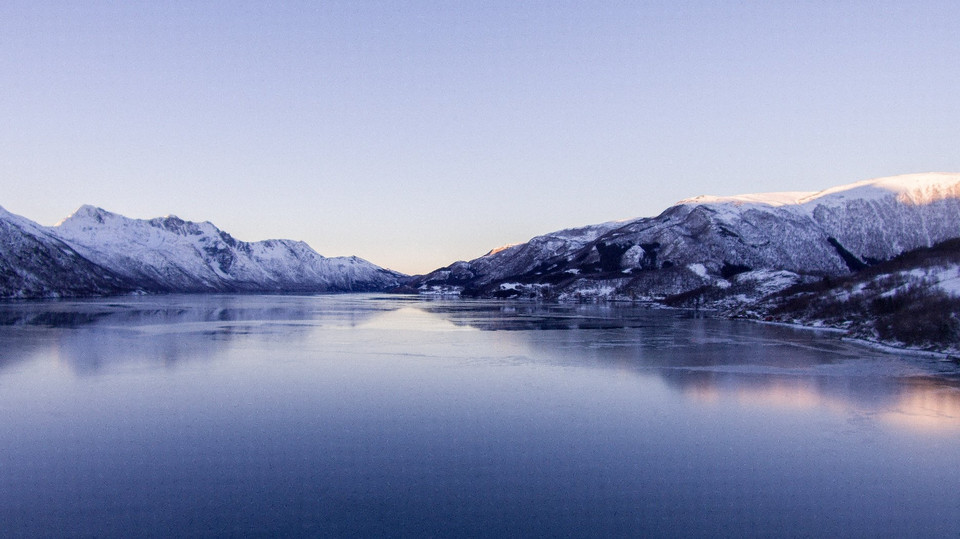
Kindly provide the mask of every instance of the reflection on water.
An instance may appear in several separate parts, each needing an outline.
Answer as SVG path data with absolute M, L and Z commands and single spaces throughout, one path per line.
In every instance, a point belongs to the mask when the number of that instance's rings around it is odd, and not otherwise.
M 960 389 L 955 364 L 881 353 L 814 332 L 615 305 L 550 305 L 516 302 L 423 300 L 404 296 L 347 295 L 318 297 L 182 296 L 0 304 L 0 473 L 0 524 L 13 536 L 127 536 L 148 530 L 170 535 L 632 535 L 958 535 L 960 511 L 955 494 L 960 478 Z
M 891 410 L 885 412 L 882 416 L 885 420 L 915 428 L 933 429 L 944 428 L 960 428 L 960 395 L 954 386 L 946 386 L 938 380 L 932 379 L 917 378 L 909 381 L 900 393 L 897 403 Z
M 521 341 L 551 361 L 574 361 L 579 365 L 605 366 L 643 376 L 656 376 L 684 396 L 705 403 L 726 400 L 749 406 L 869 412 L 884 420 L 929 428 L 938 426 L 950 428 L 960 427 L 960 380 L 956 364 L 910 356 L 902 357 L 878 352 L 834 338 L 829 332 L 821 336 L 808 330 L 691 317 L 689 313 L 678 311 L 652 311 L 615 305 L 481 304 L 478 308 L 462 303 L 427 305 L 424 309 L 459 324 L 486 330 L 509 331 L 502 338 Z M 546 336 L 538 331 L 593 329 L 588 339 L 581 332 L 567 338 L 565 333 Z
M 307 336 L 312 328 L 319 326 L 354 327 L 386 311 L 397 309 L 397 305 L 370 302 L 362 305 L 317 303 L 294 297 L 221 296 L 163 296 L 122 298 L 105 301 L 92 300 L 0 303 L 0 326 L 8 326 L 9 330 L 0 334 L 0 344 L 7 352 L 0 359 L 0 369 L 14 361 L 28 359 L 37 347 L 42 355 L 51 346 L 50 339 L 55 340 L 56 356 L 79 374 L 93 374 L 109 363 L 150 362 L 169 366 L 188 359 L 204 359 L 216 354 L 226 342 L 240 338 L 277 339 L 292 343 Z M 50 333 L 39 338 L 43 327 Z
M 614 304 L 555 304 L 420 300 L 415 298 L 365 295 L 315 298 L 244 296 L 180 296 L 0 304 L 0 325 L 29 330 L 0 333 L 0 366 L 51 351 L 78 374 L 92 374 L 110 363 L 149 362 L 171 366 L 184 360 L 212 358 L 231 340 L 281 341 L 287 347 L 309 338 L 317 328 L 353 328 L 390 332 L 472 330 L 505 332 L 497 335 L 501 348 L 506 341 L 527 352 L 522 361 L 570 366 L 611 368 L 641 376 L 656 376 L 684 396 L 705 403 L 726 399 L 757 406 L 846 409 L 852 406 L 886 410 L 885 418 L 929 427 L 940 423 L 954 425 L 960 417 L 957 366 L 915 357 L 900 358 L 799 329 L 707 319 L 682 311 L 655 311 Z M 42 327 L 53 335 L 41 339 Z
M 753 377 L 723 375 L 719 377 L 697 373 L 679 383 L 684 395 L 705 404 L 726 400 L 753 407 L 805 410 L 829 410 L 835 413 L 866 413 L 882 421 L 886 421 L 913 428 L 960 429 L 960 393 L 956 385 L 936 378 L 913 377 L 903 380 L 891 380 L 879 377 L 859 378 L 853 381 L 840 377 L 761 376 Z

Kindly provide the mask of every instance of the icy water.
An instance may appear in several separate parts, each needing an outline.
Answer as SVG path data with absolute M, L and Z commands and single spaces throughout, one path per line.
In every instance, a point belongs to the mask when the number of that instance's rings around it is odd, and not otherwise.
M 315 297 L 175 297 L 0 304 L 0 535 L 5 536 L 765 536 L 958 536 L 960 532 L 960 387 L 954 366 L 931 360 L 884 354 L 814 332 L 629 307 L 421 300 L 413 297 L 360 295 Z

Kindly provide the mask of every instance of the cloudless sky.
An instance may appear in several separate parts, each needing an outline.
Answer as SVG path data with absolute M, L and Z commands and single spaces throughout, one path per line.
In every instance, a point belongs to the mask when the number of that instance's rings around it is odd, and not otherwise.
M 208 220 L 242 240 L 301 239 L 326 256 L 353 254 L 406 273 L 421 273 L 556 229 L 656 214 L 678 200 L 696 195 L 819 189 L 869 178 L 915 172 L 960 170 L 960 1 L 811 1 L 716 2 L 706 1 L 479 1 L 139 2 L 6 0 L 0 3 L 0 206 L 45 224 L 54 224 L 85 202 L 138 219 L 174 214 L 189 220 Z

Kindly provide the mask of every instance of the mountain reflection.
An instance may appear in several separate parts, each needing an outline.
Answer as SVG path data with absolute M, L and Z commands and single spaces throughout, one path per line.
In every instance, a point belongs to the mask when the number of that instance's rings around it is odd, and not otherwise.
M 960 428 L 960 379 L 955 372 L 937 375 L 944 367 L 934 361 L 883 354 L 826 335 L 798 329 L 697 317 L 681 311 L 650 310 L 622 305 L 568 305 L 486 301 L 426 301 L 406 296 L 349 295 L 313 297 L 251 296 L 178 296 L 81 301 L 0 303 L 0 369 L 42 358 L 53 358 L 76 374 L 89 375 L 130 363 L 171 368 L 187 361 L 205 361 L 235 353 L 286 351 L 306 357 L 326 350 L 334 339 L 343 354 L 376 353 L 378 357 L 438 357 L 449 362 L 470 362 L 494 365 L 503 360 L 563 369 L 608 369 L 670 391 L 705 406 L 733 406 L 864 415 L 877 420 L 924 428 Z M 323 333 L 316 329 L 351 329 L 356 331 Z
M 955 387 L 945 387 L 940 380 L 920 378 L 910 380 L 900 395 L 895 407 L 885 412 L 882 417 L 885 421 L 923 429 L 952 427 L 956 428 L 960 427 L 960 391 Z
M 10 328 L 0 334 L 0 342 L 5 352 L 0 358 L 0 368 L 44 354 L 52 353 L 77 374 L 95 374 L 108 364 L 146 362 L 169 367 L 186 360 L 210 358 L 219 350 L 242 339 L 280 339 L 286 343 L 305 338 L 314 327 L 331 325 L 355 327 L 382 312 L 400 308 L 381 302 L 348 300 L 346 296 L 330 296 L 325 298 L 270 296 L 161 296 L 141 298 L 115 298 L 111 300 L 19 302 L 0 304 L 0 328 Z
M 761 380 L 749 380 L 742 376 L 735 380 L 726 380 L 724 384 L 714 379 L 702 378 L 681 387 L 685 395 L 702 403 L 715 403 L 730 401 L 743 406 L 802 410 L 807 409 L 827 410 L 837 413 L 864 413 L 882 421 L 909 427 L 929 429 L 960 428 L 960 388 L 941 379 L 927 378 L 886 379 L 882 378 L 857 380 L 856 385 L 838 377 L 811 378 L 807 377 L 765 377 Z
M 930 428 L 960 428 L 960 387 L 943 379 L 919 377 L 900 378 L 876 377 L 861 377 L 851 381 L 848 377 L 828 376 L 817 377 L 807 376 L 724 376 L 719 378 L 705 373 L 697 373 L 678 385 L 684 395 L 703 403 L 734 402 L 743 406 L 802 410 L 813 408 L 841 413 L 860 411 L 871 414 L 879 420 L 915 427 Z
M 690 399 L 706 405 L 717 404 L 742 406 L 750 408 L 815 409 L 844 414 L 864 414 L 882 421 L 923 428 L 960 428 L 960 382 L 955 371 L 934 377 L 944 366 L 928 359 L 888 355 L 807 330 L 785 327 L 699 318 L 680 311 L 649 310 L 612 305 L 481 304 L 477 309 L 455 303 L 448 305 L 428 305 L 423 308 L 457 323 L 499 333 L 501 339 L 521 342 L 541 360 L 583 367 L 612 368 L 638 376 L 657 379 Z M 540 330 L 589 330 L 593 331 L 557 332 L 547 337 Z

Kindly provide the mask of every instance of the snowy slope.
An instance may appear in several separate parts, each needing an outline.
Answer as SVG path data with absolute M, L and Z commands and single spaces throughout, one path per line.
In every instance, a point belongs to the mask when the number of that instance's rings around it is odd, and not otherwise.
M 960 353 L 960 267 L 960 237 L 934 245 L 910 251 L 890 260 L 848 275 L 799 284 L 748 302 L 721 302 L 715 306 L 727 315 L 814 326 L 823 326 L 844 330 L 848 336 L 891 344 L 954 354 Z
M 100 295 L 130 291 L 134 285 L 115 273 L 94 263 L 87 259 L 44 227 L 0 208 L 0 297 L 11 298 L 75 296 L 80 295 Z
M 611 297 L 660 297 L 682 293 L 707 285 L 725 287 L 737 273 L 769 270 L 803 276 L 840 275 L 910 250 L 960 236 L 960 174 L 930 173 L 869 180 L 817 192 L 770 193 L 722 197 L 704 196 L 683 200 L 654 217 L 569 230 L 534 238 L 530 242 L 467 262 L 461 262 L 416 279 L 413 284 L 423 290 L 456 286 L 468 294 L 497 295 L 505 282 L 513 289 L 558 298 L 597 288 L 600 280 Z
M 506 275 L 519 275 L 531 272 L 551 260 L 565 257 L 569 253 L 585 247 L 605 233 L 620 226 L 616 221 L 574 229 L 563 230 L 533 238 L 526 243 L 507 246 L 492 250 L 482 257 L 469 262 L 459 261 L 415 280 L 415 286 L 422 286 L 424 290 L 429 290 L 433 284 L 440 288 L 465 284 L 481 285 L 489 283 Z
M 54 227 L 44 227 L 0 209 L 0 297 L 47 297 L 96 295 L 136 292 L 244 292 L 303 293 L 386 290 L 397 286 L 405 277 L 355 257 L 324 258 L 304 243 L 288 240 L 270 240 L 250 243 L 237 240 L 208 222 L 194 223 L 172 216 L 147 220 L 130 219 L 92 206 L 85 206 Z
M 380 290 L 395 286 L 402 276 L 355 257 L 326 258 L 318 254 L 305 243 L 288 240 L 269 240 L 251 243 L 239 241 L 209 222 L 195 223 L 172 216 L 147 220 L 132 219 L 91 206 L 84 206 L 53 228 L 53 232 L 89 259 L 135 281 L 155 289 L 197 292 L 227 291 L 312 292 Z

